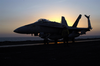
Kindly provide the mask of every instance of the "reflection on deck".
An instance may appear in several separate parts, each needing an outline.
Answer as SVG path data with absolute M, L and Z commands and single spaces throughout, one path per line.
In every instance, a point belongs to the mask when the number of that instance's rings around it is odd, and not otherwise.
M 14 47 L 25 46 L 29 46 L 40 45 L 44 45 L 44 43 L 35 43 L 33 44 L 24 44 L 12 45 L 6 45 L 0 46 L 0 48 L 10 47 Z M 99 41 L 100 39 L 97 39 L 93 40 L 79 40 L 74 42 L 82 42 L 95 41 Z M 49 44 L 55 44 L 55 42 L 49 42 Z M 63 42 L 57 42 L 57 44 L 63 44 Z M 68 41 L 69 44 L 73 42 L 72 41 Z

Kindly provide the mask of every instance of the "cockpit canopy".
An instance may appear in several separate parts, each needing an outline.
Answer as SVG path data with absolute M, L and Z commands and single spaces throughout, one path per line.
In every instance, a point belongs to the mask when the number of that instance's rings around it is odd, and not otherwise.
M 45 19 L 40 19 L 36 22 L 51 22 L 49 20 Z

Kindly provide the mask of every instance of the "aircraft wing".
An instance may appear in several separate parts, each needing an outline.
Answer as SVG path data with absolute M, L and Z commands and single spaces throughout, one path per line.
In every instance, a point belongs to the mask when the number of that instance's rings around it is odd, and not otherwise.
M 90 31 L 90 29 L 88 28 L 79 28 L 71 27 L 66 28 L 70 31 L 80 31 L 85 30 L 86 31 Z M 54 28 L 63 29 L 64 27 L 64 25 L 55 26 L 49 25 L 38 25 L 46 28 L 48 27 L 49 28 Z
M 38 25 L 42 27 L 43 27 L 47 28 L 46 27 L 50 28 L 54 28 L 63 29 L 65 27 L 62 25 L 57 25 L 59 26 L 55 25 L 54 26 L 52 25 Z
M 89 31 L 91 29 L 87 28 L 77 28 L 69 27 L 68 30 L 76 31 L 80 31 L 84 30 Z

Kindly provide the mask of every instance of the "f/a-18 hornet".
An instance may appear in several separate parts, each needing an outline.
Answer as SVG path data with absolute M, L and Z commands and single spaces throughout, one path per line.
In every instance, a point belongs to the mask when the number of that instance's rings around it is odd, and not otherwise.
M 37 21 L 31 24 L 26 25 L 18 28 L 14 30 L 14 32 L 22 34 L 29 34 L 33 35 L 34 33 L 34 36 L 38 36 L 42 38 L 43 38 L 45 43 L 46 43 L 46 41 L 48 45 L 48 39 L 54 40 L 57 44 L 57 42 L 58 39 L 62 39 L 63 37 L 64 44 L 66 40 L 68 43 L 69 38 L 70 39 L 74 42 L 75 37 L 77 37 L 81 35 L 86 34 L 86 32 L 91 30 L 92 28 L 90 22 L 90 14 L 89 16 L 85 15 L 86 19 L 87 17 L 88 23 L 88 27 L 86 28 L 77 28 L 78 23 L 82 15 L 80 14 L 73 25 L 74 26 L 68 26 L 67 22 L 63 16 L 62 15 L 61 23 L 51 21 L 44 19 L 40 19 Z

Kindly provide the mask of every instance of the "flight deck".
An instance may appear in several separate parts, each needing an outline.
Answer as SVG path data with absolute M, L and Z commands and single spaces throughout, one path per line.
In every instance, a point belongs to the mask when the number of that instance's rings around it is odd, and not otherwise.
M 6 66 L 8 65 L 13 66 L 17 66 L 21 65 L 26 66 L 42 66 L 40 65 L 45 66 L 65 66 L 69 65 L 72 66 L 77 65 L 84 66 L 89 65 L 93 65 L 95 66 L 100 65 L 100 40 L 95 40 L 97 41 L 91 41 L 81 42 L 69 43 L 69 45 L 60 44 L 54 45 L 56 44 L 45 45 L 44 46 L 42 42 L 41 44 L 43 45 L 38 45 L 39 43 L 37 45 L 33 44 L 25 44 L 17 46 L 15 45 L 11 46 L 13 45 L 9 45 L 8 47 L 3 47 L 2 45 L 2 49 L 0 46 L 0 62 L 1 60 L 0 64 L 2 64 Z

